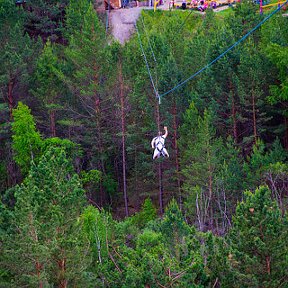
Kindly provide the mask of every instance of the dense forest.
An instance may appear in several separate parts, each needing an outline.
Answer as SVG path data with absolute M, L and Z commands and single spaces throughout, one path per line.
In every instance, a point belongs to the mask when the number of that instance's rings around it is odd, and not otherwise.
M 0 267 L 0 287 L 146 287 L 212 287 L 288 287 L 288 109 L 288 19 L 281 10 L 239 44 L 190 81 L 169 93 L 164 93 L 212 61 L 264 19 L 272 10 L 259 15 L 257 4 L 245 0 L 224 11 L 216 13 L 209 9 L 204 13 L 184 11 L 161 11 L 143 10 L 136 27 L 138 31 L 122 46 L 111 36 L 111 28 L 107 29 L 105 13 L 97 11 L 97 4 L 88 0 L 40 0 L 20 1 L 0 0 Z M 166 146 L 171 157 L 152 160 L 151 139 L 168 126 Z M 159 103 L 154 90 L 162 96 Z M 154 86 L 150 82 L 147 63 Z

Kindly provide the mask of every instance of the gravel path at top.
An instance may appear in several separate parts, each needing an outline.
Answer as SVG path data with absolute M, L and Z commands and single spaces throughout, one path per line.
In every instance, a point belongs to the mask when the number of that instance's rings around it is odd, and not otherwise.
M 110 13 L 110 24 L 109 24 L 112 29 L 112 34 L 116 40 L 117 39 L 121 44 L 123 44 L 130 38 L 131 34 L 133 34 L 135 30 L 134 24 L 140 15 L 142 10 L 145 8 L 145 9 L 149 9 L 149 7 L 135 7 L 133 8 L 128 8 L 113 10 Z

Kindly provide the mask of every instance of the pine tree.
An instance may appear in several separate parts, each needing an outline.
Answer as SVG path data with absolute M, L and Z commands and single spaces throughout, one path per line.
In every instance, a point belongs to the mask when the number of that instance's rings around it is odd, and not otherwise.
M 142 228 L 144 228 L 146 224 L 150 221 L 155 220 L 156 216 L 156 209 L 153 204 L 150 198 L 146 198 L 141 208 L 142 208 L 140 212 L 138 213 L 132 218 L 134 223 L 139 227 Z
M 185 221 L 183 215 L 178 206 L 177 202 L 173 199 L 166 208 L 162 223 L 161 224 L 161 231 L 163 235 L 165 241 L 170 247 L 171 252 L 172 252 L 174 257 L 179 260 L 180 258 L 180 247 L 184 240 L 188 235 L 190 231 L 189 227 Z
M 265 149 L 265 144 L 261 141 L 257 141 L 257 143 L 253 146 L 251 156 L 248 157 L 248 161 L 244 163 L 243 167 L 244 175 L 245 175 L 244 188 L 249 189 L 254 189 L 260 185 L 264 183 L 265 176 L 264 176 L 266 172 L 271 164 L 276 164 L 277 162 L 281 163 L 285 163 L 287 158 L 287 154 L 279 142 L 280 141 L 275 141 L 270 150 L 266 152 Z
M 84 23 L 84 19 L 87 12 L 90 6 L 91 2 L 91 0 L 70 0 L 68 5 L 65 10 L 66 14 L 65 29 L 65 35 L 68 39 L 77 32 L 82 31 Z
M 239 50 L 236 48 L 231 51 L 225 56 L 215 63 L 208 69 L 202 73 L 198 80 L 192 93 L 192 99 L 196 104 L 198 109 L 201 111 L 208 108 L 214 112 L 214 124 L 218 135 L 220 135 L 224 138 L 231 136 L 237 144 L 239 141 L 239 114 L 240 110 L 238 90 L 237 88 L 239 80 L 236 72 L 236 68 L 239 62 Z M 230 46 L 235 42 L 235 38 L 230 27 L 226 25 L 218 25 L 217 33 L 212 33 L 207 35 L 211 40 L 205 46 L 206 51 L 201 52 L 206 56 L 206 63 L 202 67 L 214 60 Z M 205 37 L 202 42 L 208 42 Z
M 273 43 L 267 47 L 268 56 L 271 60 L 276 65 L 279 70 L 279 77 L 278 77 L 281 82 L 280 84 L 271 86 L 271 95 L 267 98 L 270 104 L 279 106 L 281 108 L 280 113 L 284 119 L 284 125 L 282 125 L 281 133 L 284 137 L 284 143 L 287 150 L 288 144 L 288 119 L 287 115 L 286 102 L 288 98 L 288 85 L 287 66 L 288 64 L 287 59 L 288 55 L 288 51 L 287 47 L 278 45 L 278 44 Z
M 73 171 L 71 163 L 67 158 L 63 149 L 52 147 L 42 156 L 37 166 L 33 165 L 24 183 L 14 188 L 14 193 L 16 204 L 12 211 L 11 232 L 3 241 L 4 257 L 2 264 L 12 276 L 11 287 L 17 287 L 25 285 L 42 287 L 51 286 L 65 287 L 76 285 L 89 287 L 84 272 L 89 262 L 89 251 L 82 233 L 78 219 L 83 209 L 85 202 L 85 196 L 78 177 Z
M 59 61 L 55 51 L 56 47 L 48 40 L 37 62 L 37 67 L 35 73 L 35 79 L 37 84 L 33 92 L 34 96 L 41 99 L 45 107 L 48 111 L 50 123 L 50 132 L 52 137 L 56 137 L 56 111 L 61 108 L 59 99 L 63 91 L 63 84 L 60 80 L 57 75 L 57 71 L 60 67 Z
M 6 31 L 6 36 L 0 39 L 5 43 L 0 46 L 2 52 L 0 56 L 0 74 L 1 72 L 0 85 L 1 93 L 6 101 L 4 101 L 8 104 L 10 115 L 10 121 L 12 117 L 12 110 L 17 102 L 16 94 L 15 92 L 20 90 L 18 85 L 25 87 L 25 81 L 27 81 L 28 67 L 28 62 L 33 61 L 32 56 L 36 51 L 36 45 L 32 43 L 28 35 L 23 36 L 23 28 L 22 23 L 19 21 L 10 26 L 9 31 Z M 5 27 L 3 24 L 3 28 Z
M 287 269 L 285 269 L 285 264 L 287 260 L 288 250 L 286 222 L 275 202 L 271 200 L 271 191 L 266 187 L 262 186 L 253 193 L 249 191 L 245 193 L 245 200 L 237 205 L 235 216 L 233 218 L 233 227 L 229 235 L 232 249 L 230 258 L 232 266 L 237 272 L 238 276 L 238 280 L 233 287 L 278 287 L 287 285 Z
M 248 154 L 251 148 L 257 141 L 263 137 L 266 129 L 267 123 L 271 118 L 267 114 L 267 109 L 265 106 L 265 90 L 267 90 L 269 79 L 265 76 L 268 75 L 268 68 L 265 57 L 256 50 L 255 43 L 247 41 L 242 52 L 241 50 L 240 62 L 237 68 L 239 81 L 238 90 L 240 99 L 241 109 L 240 113 L 241 117 L 239 121 L 242 126 L 242 144 L 242 149 L 248 150 Z
M 77 16 L 81 21 L 81 30 L 71 33 L 69 45 L 64 51 L 66 59 L 66 71 L 58 71 L 58 77 L 63 80 L 71 92 L 73 99 L 67 106 L 70 108 L 72 119 L 78 119 L 82 126 L 81 132 L 74 136 L 73 139 L 82 145 L 87 154 L 91 156 L 88 160 L 87 166 L 101 171 L 103 175 L 99 184 L 99 193 L 94 195 L 96 201 L 102 205 L 107 201 L 112 198 L 117 190 L 117 182 L 115 181 L 114 172 L 111 168 L 113 161 L 114 149 L 112 145 L 115 135 L 119 131 L 114 130 L 114 125 L 115 115 L 113 107 L 112 96 L 106 90 L 109 83 L 108 79 L 112 79 L 118 70 L 112 70 L 109 62 L 110 52 L 106 45 L 104 28 L 96 13 L 92 4 L 90 2 L 88 9 L 81 1 L 78 6 L 74 3 L 78 7 L 69 12 L 72 19 Z M 111 188 L 108 192 L 104 186 Z M 109 77 L 110 71 L 113 76 Z
M 215 190 L 218 214 L 218 220 L 219 224 L 218 233 L 222 235 L 227 232 L 231 226 L 231 218 L 235 211 L 235 207 L 238 201 L 242 199 L 244 186 L 243 179 L 244 175 L 243 170 L 243 160 L 240 152 L 238 147 L 232 139 L 232 137 L 228 137 L 225 142 L 222 148 L 221 155 L 219 155 L 221 160 L 218 165 L 218 171 L 217 176 L 215 180 Z
M 215 195 L 214 194 L 216 177 L 220 160 L 220 152 L 222 148 L 222 140 L 216 138 L 215 131 L 212 127 L 212 116 L 205 109 L 203 117 L 197 115 L 198 112 L 193 103 L 186 112 L 187 123 L 182 128 L 182 137 L 180 138 L 182 149 L 184 149 L 184 155 L 182 163 L 182 174 L 185 178 L 183 189 L 186 195 L 186 206 L 188 215 L 194 219 L 196 218 L 200 226 L 200 230 L 203 230 L 206 225 L 210 229 L 212 229 L 214 225 L 214 217 Z M 183 130 L 186 126 L 188 130 Z
M 13 121 L 12 110 L 17 106 L 17 102 L 25 97 L 26 103 L 29 96 L 28 89 L 30 82 L 29 75 L 34 68 L 35 60 L 39 52 L 40 43 L 32 41 L 29 36 L 24 34 L 23 19 L 23 10 L 16 8 L 14 1 L 4 0 L 0 2 L 0 52 L 0 155 L 1 167 L 8 172 L 1 173 L 1 181 L 4 185 L 6 189 L 16 184 L 20 177 L 19 172 L 13 160 L 11 145 L 11 122 Z
M 233 31 L 233 33 L 237 39 L 244 35 L 255 26 L 260 22 L 261 17 L 262 16 L 257 13 L 257 7 L 253 2 L 248 0 L 243 0 L 245 1 L 238 2 L 237 1 L 236 6 L 233 14 L 228 18 L 228 22 Z M 257 33 L 252 36 L 257 39 L 258 34 Z
M 50 1 L 44 0 L 30 0 L 25 6 L 26 15 L 25 24 L 25 29 L 31 37 L 35 38 L 41 37 L 44 43 L 49 39 L 53 42 L 64 43 L 66 42 L 63 36 L 63 28 L 65 16 L 65 8 L 69 1 L 67 0 L 54 0 Z

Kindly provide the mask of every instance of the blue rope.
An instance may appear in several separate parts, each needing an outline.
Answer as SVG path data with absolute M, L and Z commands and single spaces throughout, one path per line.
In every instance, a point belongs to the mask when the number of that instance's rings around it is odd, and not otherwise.
M 228 49 L 221 54 L 208 64 L 189 77 L 185 80 L 176 85 L 175 87 L 161 94 L 162 95 L 156 94 L 160 101 L 161 97 L 162 97 L 174 91 L 185 84 L 189 81 L 208 68 L 224 56 L 231 50 L 242 42 L 256 30 L 268 20 L 275 14 L 285 5 L 288 3 L 288 0 L 270 14 L 266 17 L 258 24 L 246 34 L 239 40 L 228 48 Z
M 145 62 L 147 69 L 150 79 L 151 82 L 153 87 L 154 92 L 156 96 L 159 100 L 159 104 L 160 102 L 160 96 L 159 98 L 158 93 L 155 86 L 152 75 L 151 74 L 150 68 L 148 63 L 146 55 L 144 51 L 141 39 L 140 34 L 138 30 L 137 24 L 135 22 L 135 26 L 138 36 L 138 38 L 140 46 L 142 53 L 142 54 L 144 57 Z

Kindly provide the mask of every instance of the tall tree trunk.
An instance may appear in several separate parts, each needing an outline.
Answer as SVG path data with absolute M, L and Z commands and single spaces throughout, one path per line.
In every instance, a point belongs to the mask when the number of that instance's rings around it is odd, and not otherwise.
M 160 214 L 162 215 L 164 211 L 163 210 L 163 188 L 162 171 L 162 162 L 159 162 L 158 165 L 159 184 L 159 206 Z
M 176 101 L 174 101 L 173 110 L 173 121 L 174 139 L 175 158 L 176 173 L 177 181 L 178 194 L 179 200 L 179 205 L 181 212 L 182 210 L 182 201 L 181 186 L 180 173 L 179 156 L 179 152 L 177 140 L 177 127 L 178 129 L 177 120 L 177 116 Z
M 255 96 L 253 92 L 251 93 L 253 93 L 252 98 L 252 109 L 253 113 L 252 111 L 253 115 L 253 130 L 254 144 L 256 144 L 257 138 L 257 129 L 256 114 L 255 100 Z
M 42 268 L 40 262 L 39 264 L 39 260 L 38 262 L 37 260 L 35 265 L 38 281 L 38 286 L 39 288 L 43 288 L 44 286 L 43 287 L 43 283 L 40 279 L 41 273 Z
M 34 225 L 34 218 L 32 213 L 30 211 L 29 218 L 29 223 L 31 228 L 30 233 L 30 234 L 32 237 L 34 242 L 38 242 L 38 236 L 37 231 Z M 38 280 L 38 286 L 39 288 L 43 288 L 43 283 L 41 279 L 42 264 L 39 262 L 38 258 L 36 258 L 35 265 L 36 272 Z
M 102 143 L 102 140 L 100 120 L 100 100 L 98 96 L 96 94 L 95 104 L 96 122 L 97 135 L 98 147 L 99 154 L 101 155 L 105 152 L 104 151 Z M 100 184 L 100 206 L 103 206 L 104 202 L 104 193 L 102 181 L 101 179 L 99 186 Z M 105 174 L 105 167 L 103 159 L 103 157 L 100 157 L 100 169 L 103 174 L 104 176 Z
M 65 276 L 66 268 L 66 259 L 64 258 L 60 260 L 59 259 L 58 264 L 60 277 L 59 288 L 67 288 L 68 282 Z
M 286 117 L 284 117 L 285 132 L 284 139 L 284 146 L 287 151 L 288 149 L 288 118 Z
M 271 273 L 271 257 L 270 256 L 266 256 L 266 270 L 268 275 L 272 274 Z
M 235 100 L 235 95 L 232 82 L 231 83 L 231 79 L 229 82 L 229 87 L 232 94 L 232 105 L 231 109 L 233 125 L 233 135 L 235 143 L 238 143 L 238 138 L 237 123 L 237 119 L 236 114 L 237 112 Z
M 128 205 L 127 190 L 126 171 L 126 156 L 125 137 L 125 121 L 124 92 L 123 81 L 122 68 L 122 64 L 120 59 L 119 68 L 119 74 L 120 90 L 121 110 L 121 120 L 122 140 L 122 160 L 123 180 L 123 192 L 125 207 L 125 214 L 127 218 L 129 216 Z
M 96 138 L 99 154 L 102 156 L 104 152 L 102 141 L 101 124 L 101 115 L 100 98 L 96 89 L 95 94 L 94 102 L 95 108 L 95 117 L 96 127 L 97 133 Z M 102 179 L 99 184 L 100 192 L 100 206 L 103 206 L 104 202 L 104 193 Z M 98 78 L 98 69 L 97 65 L 94 65 L 94 83 L 96 88 L 99 83 Z M 105 176 L 105 166 L 103 158 L 104 157 L 100 157 L 100 170 Z
M 10 121 L 12 121 L 12 117 L 13 103 L 14 102 L 13 99 L 13 94 L 14 82 L 11 78 L 8 84 L 8 103 L 9 109 Z
M 50 110 L 49 114 L 50 118 L 50 129 L 51 135 L 52 137 L 56 137 L 56 130 L 55 115 L 55 110 Z
M 208 191 L 209 197 L 208 195 L 209 203 L 209 213 L 207 210 L 209 217 L 208 221 L 211 231 L 213 228 L 214 221 L 213 200 L 213 175 L 212 156 L 212 152 L 210 146 L 211 144 L 209 140 L 207 140 L 207 153 L 208 171 Z
M 10 187 L 11 187 L 17 184 L 18 175 L 17 171 L 17 167 L 14 160 L 13 159 L 13 154 L 11 146 L 7 148 L 6 147 L 7 162 L 7 166 L 6 164 L 7 170 L 7 188 Z
M 210 225 L 210 228 L 213 229 L 214 219 L 213 205 L 212 201 L 213 195 L 213 190 L 212 186 L 213 182 L 212 177 L 212 169 L 210 165 L 209 166 L 209 174 L 208 185 L 209 197 L 210 213 L 209 221 Z

